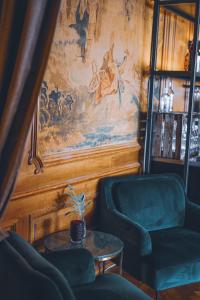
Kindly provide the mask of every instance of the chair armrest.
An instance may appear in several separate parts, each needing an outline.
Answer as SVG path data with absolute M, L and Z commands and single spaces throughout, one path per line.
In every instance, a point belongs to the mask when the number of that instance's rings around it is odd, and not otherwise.
M 85 284 L 93 282 L 95 279 L 95 266 L 94 259 L 91 253 L 87 250 L 83 248 L 77 248 L 73 249 L 70 249 L 42 254 L 44 258 L 45 258 L 57 268 L 64 276 L 69 282 L 70 286 L 74 287 L 73 286 Z
M 185 227 L 195 230 L 200 232 L 200 205 L 198 205 L 192 202 L 188 201 L 186 201 L 186 208 L 185 223 Z
M 131 220 L 121 213 L 116 210 L 117 209 L 112 210 L 106 209 L 104 212 L 105 221 L 103 218 L 103 223 L 105 222 L 106 230 L 107 231 L 114 234 L 120 238 L 125 244 L 125 247 L 128 243 L 132 244 L 139 253 L 140 256 L 143 256 L 151 254 L 152 250 L 152 246 L 150 234 L 149 233 L 144 227 L 137 223 Z

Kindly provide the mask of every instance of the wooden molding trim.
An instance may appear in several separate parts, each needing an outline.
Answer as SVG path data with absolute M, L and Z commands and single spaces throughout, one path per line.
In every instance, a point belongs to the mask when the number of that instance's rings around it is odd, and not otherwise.
M 23 236 L 26 240 L 30 240 L 31 234 L 30 230 L 31 220 L 31 215 L 26 215 L 28 216 L 18 217 L 16 218 L 14 217 L 10 219 L 6 220 L 6 219 L 1 220 L 0 224 L 2 228 L 4 228 L 5 231 L 11 231 L 16 232 Z
M 54 158 L 53 162 L 50 162 L 44 166 L 45 168 L 44 172 L 37 175 L 25 172 L 20 174 L 16 189 L 12 197 L 12 200 L 16 200 L 22 198 L 58 188 L 74 182 L 87 181 L 91 179 L 110 175 L 120 173 L 127 170 L 139 168 L 138 161 L 138 155 L 140 148 L 139 144 L 135 143 L 127 143 L 129 144 L 118 145 L 97 149 L 92 149 L 79 153 L 74 153 L 72 157 L 67 159 L 61 158 Z
M 109 176 L 111 175 L 115 175 L 128 172 L 133 171 L 136 169 L 140 170 L 140 163 L 136 162 L 133 163 L 129 164 L 128 164 L 121 167 L 115 167 L 103 172 L 99 172 L 83 176 L 73 178 L 68 180 L 64 180 L 58 184 L 54 185 L 55 184 L 50 185 L 46 185 L 30 191 L 28 192 L 19 192 L 14 194 L 12 198 L 12 201 L 19 200 L 17 199 L 25 198 L 39 194 L 44 193 L 48 191 L 48 192 L 62 188 L 63 188 L 69 184 L 79 183 L 84 182 L 86 182 L 93 179 L 96 179 Z
M 55 165 L 71 162 L 76 161 L 82 160 L 89 157 L 89 158 L 93 158 L 100 157 L 103 155 L 110 155 L 113 153 L 127 151 L 127 149 L 134 149 L 135 152 L 140 150 L 140 145 L 136 142 L 129 143 L 131 142 L 124 144 L 112 145 L 96 148 L 89 149 L 85 149 L 71 152 L 63 152 L 50 155 L 46 156 L 43 158 L 44 166 L 47 167 L 51 167 Z

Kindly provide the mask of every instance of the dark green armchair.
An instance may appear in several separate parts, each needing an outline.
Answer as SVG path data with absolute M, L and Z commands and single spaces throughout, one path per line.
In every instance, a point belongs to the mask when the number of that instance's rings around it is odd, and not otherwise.
M 123 267 L 125 270 L 157 291 L 157 298 L 160 291 L 169 288 L 200 281 L 200 206 L 188 201 L 185 195 L 182 179 L 175 175 L 163 175 L 136 175 L 117 176 L 103 179 L 100 185 L 100 204 L 99 227 L 102 230 L 116 235 L 123 241 L 125 246 L 124 253 L 124 263 Z
M 84 249 L 78 249 L 68 250 L 42 255 L 37 252 L 34 248 L 15 233 L 10 233 L 6 239 L 0 242 L 0 299 L 5 300 L 95 300 L 152 300 L 131 283 L 119 276 L 114 274 L 108 274 L 95 277 L 94 259 L 88 251 Z

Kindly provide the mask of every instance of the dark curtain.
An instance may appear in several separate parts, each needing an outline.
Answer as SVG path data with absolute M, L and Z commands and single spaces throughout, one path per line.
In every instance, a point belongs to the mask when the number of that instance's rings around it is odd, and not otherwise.
M 35 108 L 41 83 L 44 73 L 53 36 L 59 9 L 60 0 L 0 0 L 0 216 L 1 218 L 11 196 L 22 159 L 23 151 Z

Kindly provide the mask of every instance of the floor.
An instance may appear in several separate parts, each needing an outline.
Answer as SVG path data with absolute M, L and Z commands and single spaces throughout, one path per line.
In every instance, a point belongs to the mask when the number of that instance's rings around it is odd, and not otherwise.
M 164 291 L 160 293 L 160 300 L 200 300 L 200 283 L 196 284 L 192 284 L 185 286 L 174 288 L 169 289 Z M 143 291 L 154 299 L 155 299 L 155 292 L 150 288 L 146 285 L 136 280 L 131 276 L 125 272 L 123 272 L 123 277 L 124 277 L 137 286 L 143 290 Z M 109 272 L 114 272 L 118 273 L 118 267 L 115 267 L 111 269 L 110 268 Z

